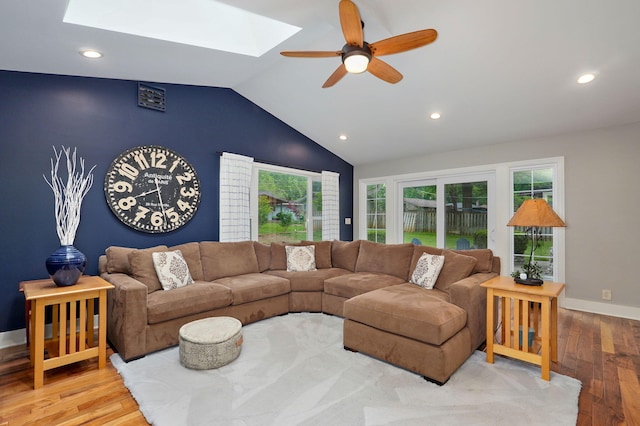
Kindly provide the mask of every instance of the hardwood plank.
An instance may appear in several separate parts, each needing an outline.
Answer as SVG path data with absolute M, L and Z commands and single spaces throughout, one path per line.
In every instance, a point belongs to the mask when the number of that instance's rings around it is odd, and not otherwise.
M 611 330 L 610 321 L 601 321 L 601 339 L 602 351 L 610 354 L 614 354 L 615 352 L 613 341 L 613 335 Z
M 640 385 L 638 381 L 637 371 L 624 369 L 618 366 L 618 376 L 620 380 L 620 385 L 624 418 L 629 420 L 634 419 L 640 422 Z

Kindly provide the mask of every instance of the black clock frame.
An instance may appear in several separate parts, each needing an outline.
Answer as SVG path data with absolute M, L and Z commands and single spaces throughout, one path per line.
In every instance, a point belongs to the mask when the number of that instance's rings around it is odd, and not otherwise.
M 147 233 L 165 233 L 179 229 L 191 220 L 197 211 L 201 197 L 200 182 L 194 168 L 183 156 L 168 148 L 154 145 L 145 145 L 131 148 L 118 155 L 107 170 L 104 182 L 104 191 L 107 203 L 114 214 L 121 222 L 136 230 Z

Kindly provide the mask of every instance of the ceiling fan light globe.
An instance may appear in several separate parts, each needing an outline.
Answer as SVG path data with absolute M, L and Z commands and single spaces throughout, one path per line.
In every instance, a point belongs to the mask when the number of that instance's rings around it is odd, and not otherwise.
M 344 58 L 344 64 L 348 72 L 356 74 L 361 73 L 366 71 L 370 60 L 369 58 L 363 54 L 354 54 Z

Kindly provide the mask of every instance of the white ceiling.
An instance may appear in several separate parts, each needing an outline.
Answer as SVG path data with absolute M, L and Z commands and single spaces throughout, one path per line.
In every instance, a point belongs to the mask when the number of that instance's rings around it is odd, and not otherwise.
M 348 75 L 330 89 L 320 87 L 340 63 L 340 58 L 285 58 L 278 54 L 282 50 L 340 50 L 344 43 L 338 16 L 338 0 L 222 0 L 227 3 L 304 29 L 259 58 L 63 23 L 67 0 L 1 0 L 0 5 L 0 69 L 222 87 L 231 88 L 302 133 L 354 165 L 489 144 L 542 137 L 640 121 L 640 24 L 640 0 L 449 0 L 355 0 L 365 25 L 365 40 L 370 43 L 402 33 L 428 28 L 438 29 L 439 37 L 434 43 L 412 51 L 381 57 L 404 75 L 404 80 L 393 86 L 368 74 Z M 87 60 L 77 53 L 83 48 L 94 48 L 105 53 L 101 60 Z M 595 72 L 597 79 L 582 87 L 574 81 L 584 72 Z M 441 120 L 429 120 L 430 112 L 441 112 Z M 340 134 L 348 135 L 348 141 L 339 141 Z

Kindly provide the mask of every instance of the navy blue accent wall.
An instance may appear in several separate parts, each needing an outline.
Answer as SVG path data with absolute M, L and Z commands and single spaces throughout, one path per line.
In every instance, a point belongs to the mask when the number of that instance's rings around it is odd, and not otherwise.
M 74 245 L 86 255 L 89 261 L 86 273 L 96 275 L 98 258 L 109 245 L 144 247 L 160 244 L 173 245 L 191 241 L 218 240 L 219 152 L 226 151 L 250 156 L 281 165 L 309 170 L 327 170 L 340 173 L 341 240 L 352 240 L 352 227 L 344 225 L 344 217 L 353 217 L 353 166 L 338 157 L 230 89 L 151 83 L 166 90 L 167 107 L 165 113 L 137 107 L 137 81 L 129 81 L 0 71 L 0 222 L 2 241 L 0 248 L 0 332 L 24 328 L 24 298 L 18 291 L 19 281 L 47 278 L 44 262 L 47 256 L 59 247 L 53 211 L 53 195 L 42 175 L 50 175 L 50 161 L 54 145 L 76 147 L 88 167 L 95 165 L 94 184 L 83 203 L 80 224 Z M 196 169 L 202 184 L 202 200 L 197 214 L 187 225 L 172 233 L 156 235 L 137 232 L 118 221 L 107 206 L 103 191 L 103 182 L 107 167 L 119 153 L 131 147 L 150 144 L 166 146 L 186 157 Z

